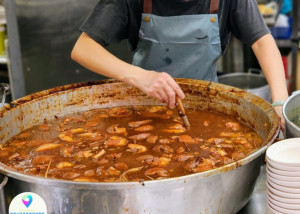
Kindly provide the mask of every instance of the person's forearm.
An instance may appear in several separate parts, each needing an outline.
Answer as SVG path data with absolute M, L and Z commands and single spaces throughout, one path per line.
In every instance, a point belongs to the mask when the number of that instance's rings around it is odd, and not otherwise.
M 82 32 L 82 34 L 77 41 L 72 51 L 71 58 L 83 66 L 92 71 L 107 77 L 122 81 L 128 84 L 135 86 L 137 85 L 139 75 L 143 75 L 144 70 L 136 66 L 127 63 L 119 59 L 107 51 L 107 50 L 97 43 L 86 34 Z
M 252 48 L 257 58 L 267 80 L 269 84 L 272 96 L 272 102 L 281 101 L 285 101 L 288 97 L 288 93 L 285 78 L 284 69 L 281 56 L 276 44 L 273 38 L 269 33 L 261 38 L 252 45 Z
M 162 102 L 166 103 L 170 108 L 174 108 L 175 104 L 176 96 L 182 99 L 185 97 L 183 92 L 179 86 L 173 78 L 168 74 L 164 72 L 149 71 L 125 62 L 117 58 L 96 42 L 86 34 L 82 32 L 82 34 L 77 41 L 72 51 L 71 56 L 72 59 L 88 69 L 101 75 L 121 81 L 140 89 L 148 95 L 156 98 Z

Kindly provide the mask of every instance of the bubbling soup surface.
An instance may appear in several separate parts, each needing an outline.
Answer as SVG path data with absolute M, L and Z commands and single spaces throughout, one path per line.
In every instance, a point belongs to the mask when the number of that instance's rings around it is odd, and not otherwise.
M 192 109 L 186 109 L 186 114 L 192 126 L 188 131 L 182 123 L 181 119 L 175 110 L 171 110 L 165 106 L 133 106 L 131 107 L 120 107 L 105 109 L 99 109 L 76 113 L 53 119 L 32 127 L 15 136 L 0 146 L 0 161 L 18 171 L 26 174 L 67 180 L 87 182 L 121 182 L 154 180 L 181 176 L 205 171 L 220 167 L 243 158 L 259 148 L 263 141 L 257 133 L 236 119 L 219 113 Z

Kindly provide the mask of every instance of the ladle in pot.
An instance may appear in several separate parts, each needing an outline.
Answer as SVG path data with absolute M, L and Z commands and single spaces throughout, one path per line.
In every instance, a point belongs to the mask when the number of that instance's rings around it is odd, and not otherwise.
M 182 101 L 179 97 L 176 96 L 176 106 L 178 113 L 182 120 L 184 124 L 187 129 L 190 129 L 190 124 L 188 119 L 185 113 L 185 110 L 183 106 Z

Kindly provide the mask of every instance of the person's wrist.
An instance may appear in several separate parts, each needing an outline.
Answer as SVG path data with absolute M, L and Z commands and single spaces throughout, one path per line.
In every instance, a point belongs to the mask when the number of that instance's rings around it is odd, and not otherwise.
M 272 107 L 283 106 L 285 102 L 285 100 L 278 100 L 280 101 L 276 101 L 272 103 Z
M 120 80 L 126 83 L 135 87 L 138 87 L 140 83 L 140 76 L 143 75 L 143 71 L 145 70 L 137 66 L 133 66 L 130 68 L 130 72 L 129 69 L 126 73 L 126 75 Z

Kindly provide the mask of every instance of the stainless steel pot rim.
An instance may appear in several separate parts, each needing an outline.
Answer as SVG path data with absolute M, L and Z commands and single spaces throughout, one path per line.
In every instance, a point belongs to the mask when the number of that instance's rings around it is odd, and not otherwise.
M 38 176 L 34 176 L 23 174 L 13 170 L 8 169 L 7 165 L 0 163 L 0 172 L 7 176 L 20 180 L 31 183 L 48 185 L 60 187 L 61 186 L 65 187 L 67 186 L 71 187 L 75 189 L 122 189 L 125 185 L 127 189 L 128 188 L 139 188 L 142 186 L 156 186 L 159 182 L 162 186 L 165 182 L 167 184 L 184 183 L 190 180 L 196 180 L 203 179 L 208 177 L 217 175 L 225 172 L 231 171 L 250 162 L 255 159 L 266 151 L 268 145 L 265 146 L 256 151 L 248 156 L 242 159 L 222 167 L 207 171 L 174 178 L 168 178 L 160 180 L 151 181 L 135 182 L 78 182 L 59 179 L 47 178 L 42 177 Z M 277 135 L 276 133 L 271 141 L 272 143 Z
M 285 101 L 285 102 L 283 106 L 283 115 L 286 121 L 286 123 L 287 123 L 295 129 L 300 132 L 300 128 L 288 119 L 287 114 L 286 116 L 286 111 L 285 111 L 289 102 L 296 98 L 296 97 L 300 95 L 300 90 L 299 90 L 295 92 Z
M 0 190 L 5 186 L 8 181 L 8 177 L 6 176 L 4 176 L 0 175 L 0 179 L 2 176 L 3 178 L 4 179 L 0 180 Z
M 35 99 L 39 99 L 44 98 L 53 94 L 62 93 L 69 90 L 72 90 L 80 88 L 96 86 L 96 85 L 109 84 L 119 84 L 120 82 L 113 79 L 106 79 L 102 80 L 90 81 L 87 82 L 75 83 L 57 87 L 42 91 L 37 92 L 33 94 L 20 98 L 12 102 L 10 105 L 8 104 L 5 105 L 0 108 L 0 116 L 5 114 L 9 111 L 18 106 L 29 102 L 33 102 Z M 228 85 L 220 83 L 208 82 L 209 81 L 191 79 L 179 78 L 175 78 L 176 81 L 180 84 L 187 85 L 191 84 L 200 86 L 204 84 L 209 88 L 213 85 L 219 85 L 225 88 L 229 91 L 233 89 L 237 92 L 241 91 L 248 92 L 248 91 L 243 89 Z M 261 99 L 263 99 L 256 95 L 251 93 L 251 96 L 255 96 L 256 98 Z M 255 88 L 254 90 L 266 87 L 270 87 L 267 85 L 259 88 Z M 227 74 L 230 75 L 236 75 L 235 73 L 233 74 Z M 272 108 L 271 104 L 269 108 Z M 252 75 L 257 75 L 255 74 L 249 74 Z M 254 89 L 249 89 L 252 90 Z

